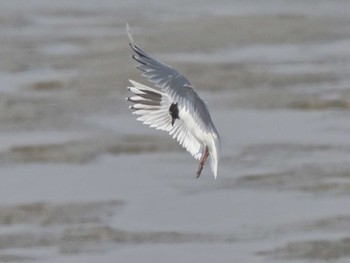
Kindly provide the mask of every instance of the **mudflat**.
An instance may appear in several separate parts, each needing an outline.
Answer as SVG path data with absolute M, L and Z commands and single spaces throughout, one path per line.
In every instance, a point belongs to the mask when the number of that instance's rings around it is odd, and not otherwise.
M 0 15 L 0 262 L 138 262 L 294 262 L 345 262 L 349 261 L 350 193 L 350 124 L 348 116 L 350 101 L 350 17 L 350 4 L 346 1 L 289 1 L 205 1 L 200 5 L 195 1 L 145 1 L 141 4 L 133 1 L 23 1 L 4 0 Z M 128 79 L 133 79 L 149 85 L 136 69 L 132 59 L 125 28 L 127 21 L 132 28 L 135 40 L 142 48 L 186 75 L 208 105 L 223 142 L 218 177 L 215 181 L 208 168 L 204 168 L 201 179 L 195 180 L 197 163 L 165 133 L 150 129 L 135 120 L 126 102 Z

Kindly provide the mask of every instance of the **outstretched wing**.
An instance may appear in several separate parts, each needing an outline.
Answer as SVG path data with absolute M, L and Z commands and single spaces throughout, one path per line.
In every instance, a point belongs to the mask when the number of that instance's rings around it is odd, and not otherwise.
M 214 132 L 218 134 L 205 104 L 192 87 L 190 83 L 185 76 L 181 74 L 170 66 L 154 58 L 136 45 L 131 34 L 129 26 L 127 24 L 127 31 L 130 41 L 130 45 L 135 53 L 132 57 L 140 64 L 136 67 L 142 71 L 142 75 L 147 78 L 150 82 L 154 83 L 156 87 L 158 87 L 167 94 L 172 102 L 178 103 L 180 108 L 186 108 L 191 112 L 196 123 L 204 132 Z
M 139 115 L 137 120 L 157 129 L 166 131 L 184 147 L 188 151 L 189 151 L 194 158 L 200 159 L 202 155 L 202 146 L 198 141 L 191 133 L 181 119 L 177 119 L 172 126 L 172 118 L 169 112 L 170 105 L 172 104 L 172 101 L 168 94 L 146 86 L 134 81 L 130 80 L 130 84 L 134 85 L 127 88 L 135 95 L 126 99 L 134 104 L 130 108 L 134 110 L 133 114 Z
M 133 57 L 139 64 L 137 68 L 142 71 L 142 75 L 150 81 L 155 84 L 155 86 L 163 89 L 167 92 L 181 93 L 181 88 L 185 86 L 191 86 L 190 82 L 186 78 L 185 76 L 181 74 L 170 66 L 163 63 L 154 58 L 148 54 L 143 50 L 136 45 L 132 37 L 130 28 L 127 24 L 127 30 L 128 36 L 130 40 L 130 45 L 135 53 Z

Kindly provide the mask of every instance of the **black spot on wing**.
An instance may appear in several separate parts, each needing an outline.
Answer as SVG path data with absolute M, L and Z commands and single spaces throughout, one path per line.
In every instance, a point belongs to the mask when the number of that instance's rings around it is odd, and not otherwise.
M 172 118 L 172 126 L 173 126 L 176 119 L 179 119 L 179 116 L 178 103 L 172 103 L 170 107 L 169 108 L 169 112 Z

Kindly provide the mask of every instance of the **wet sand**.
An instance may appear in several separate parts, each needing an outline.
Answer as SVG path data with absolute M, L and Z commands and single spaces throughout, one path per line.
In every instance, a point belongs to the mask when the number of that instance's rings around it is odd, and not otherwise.
M 152 1 L 120 3 L 116 1 L 29 1 L 24 2 L 5 0 L 0 13 L 0 172 L 0 262 L 184 262 L 349 262 L 350 192 L 350 125 L 348 119 L 350 100 L 350 32 L 349 3 L 345 1 L 307 1 L 258 1 L 206 2 L 198 6 L 194 0 L 179 3 Z M 139 45 L 186 75 L 207 103 L 223 141 L 218 180 L 214 180 L 207 166 L 199 180 L 194 179 L 197 163 L 166 134 L 143 126 L 131 115 L 126 101 L 128 78 L 147 83 L 137 71 L 131 58 L 125 30 L 126 21 L 130 24 Z

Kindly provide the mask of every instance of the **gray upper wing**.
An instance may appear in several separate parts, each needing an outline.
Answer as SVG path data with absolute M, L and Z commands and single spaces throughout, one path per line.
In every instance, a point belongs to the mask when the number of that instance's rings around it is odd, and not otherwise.
M 129 43 L 131 47 L 135 53 L 132 57 L 140 64 L 136 67 L 143 72 L 141 74 L 158 87 L 163 89 L 167 91 L 181 92 L 181 88 L 184 86 L 191 86 L 190 82 L 186 78 L 186 77 L 181 74 L 176 70 L 169 66 L 159 61 L 148 54 L 143 50 L 133 43 Z
M 193 111 L 197 118 L 196 118 L 203 130 L 213 130 L 217 133 L 216 129 L 212 122 L 209 112 L 204 102 L 200 98 L 197 93 L 193 90 L 192 86 L 186 77 L 170 66 L 164 63 L 159 61 L 137 46 L 133 40 L 129 27 L 127 25 L 127 31 L 130 41 L 130 45 L 135 54 L 131 57 L 140 64 L 136 67 L 143 72 L 141 74 L 151 82 L 175 99 L 182 105 Z

